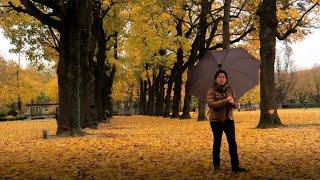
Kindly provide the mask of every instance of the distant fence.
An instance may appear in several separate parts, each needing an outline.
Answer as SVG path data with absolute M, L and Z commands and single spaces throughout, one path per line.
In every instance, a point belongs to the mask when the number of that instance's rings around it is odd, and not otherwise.
M 30 119 L 41 119 L 52 118 L 56 118 L 56 117 L 58 113 L 58 103 L 49 103 L 45 104 L 27 104 L 28 109 L 27 110 L 26 116 Z
M 285 109 L 303 108 L 320 108 L 320 103 L 308 103 L 304 104 L 284 104 L 280 106 L 280 108 Z M 247 105 L 249 104 L 239 104 L 241 105 L 236 108 L 240 111 L 251 111 L 258 110 L 259 108 L 259 104 Z
M 138 106 L 138 102 L 122 101 L 117 101 L 113 102 L 112 114 L 115 115 L 122 115 L 126 116 L 133 115 L 137 115 L 139 112 Z
M 34 119 L 40 119 L 55 118 L 57 117 L 58 109 L 58 104 L 56 103 L 49 103 L 45 104 L 45 103 L 43 104 L 27 104 L 27 112 L 26 112 L 23 114 L 16 116 L 12 116 L 2 117 L 1 116 L 0 121 L 13 121 L 17 120 Z

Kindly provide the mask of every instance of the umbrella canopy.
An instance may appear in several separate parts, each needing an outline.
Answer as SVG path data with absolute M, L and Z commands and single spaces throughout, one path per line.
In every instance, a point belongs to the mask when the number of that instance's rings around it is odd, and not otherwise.
M 234 48 L 218 51 L 209 51 L 199 62 L 188 74 L 191 88 L 191 94 L 192 94 L 205 102 L 206 97 L 206 93 L 209 88 L 213 86 L 215 73 L 220 69 L 226 71 L 228 75 L 228 81 L 232 89 L 233 89 L 235 98 L 238 99 L 248 91 L 254 87 L 259 84 L 259 75 L 260 61 L 251 55 L 245 50 L 241 48 Z

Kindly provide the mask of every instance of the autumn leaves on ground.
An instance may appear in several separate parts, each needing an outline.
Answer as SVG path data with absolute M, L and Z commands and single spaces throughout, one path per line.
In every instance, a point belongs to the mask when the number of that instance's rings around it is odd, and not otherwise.
M 0 122 L 0 178 L 9 178 L 28 179 L 32 178 L 49 179 L 72 179 L 76 178 L 93 179 L 134 179 L 138 178 L 151 179 L 157 178 L 182 179 L 214 179 L 218 178 L 257 179 L 274 178 L 278 179 L 299 178 L 320 179 L 320 109 L 313 109 L 303 110 L 280 110 L 280 116 L 287 127 L 275 129 L 254 129 L 258 122 L 259 112 L 235 112 L 236 124 L 236 136 L 241 165 L 251 170 L 243 174 L 232 174 L 230 170 L 230 161 L 228 153 L 228 146 L 224 135 L 222 144 L 221 157 L 222 168 L 220 172 L 213 172 L 211 164 L 212 133 L 208 121 L 197 122 L 195 118 L 191 120 L 177 120 L 144 116 L 116 116 L 108 123 L 99 125 L 99 130 L 86 129 L 87 135 L 83 137 L 69 138 L 55 137 L 56 120 L 43 120 L 4 122 Z M 42 129 L 48 129 L 51 136 L 48 140 L 42 139 Z

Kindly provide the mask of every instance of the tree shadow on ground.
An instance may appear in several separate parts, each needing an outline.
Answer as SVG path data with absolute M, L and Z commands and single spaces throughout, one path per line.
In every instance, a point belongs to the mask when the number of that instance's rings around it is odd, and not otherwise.
M 291 129 L 306 128 L 316 127 L 320 127 L 320 123 L 307 123 L 305 124 L 284 124 L 284 126 L 278 127 L 261 128 L 257 128 L 256 126 L 249 129 Z
M 287 124 L 283 127 L 280 128 L 290 128 L 294 129 L 299 128 L 303 128 L 316 127 L 320 127 L 320 123 L 308 123 L 304 124 Z

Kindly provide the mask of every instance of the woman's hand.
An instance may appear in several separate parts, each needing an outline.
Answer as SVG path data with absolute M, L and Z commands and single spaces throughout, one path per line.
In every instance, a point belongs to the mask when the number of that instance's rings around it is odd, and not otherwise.
M 227 99 L 230 104 L 234 104 L 235 102 L 232 96 L 228 96 Z

